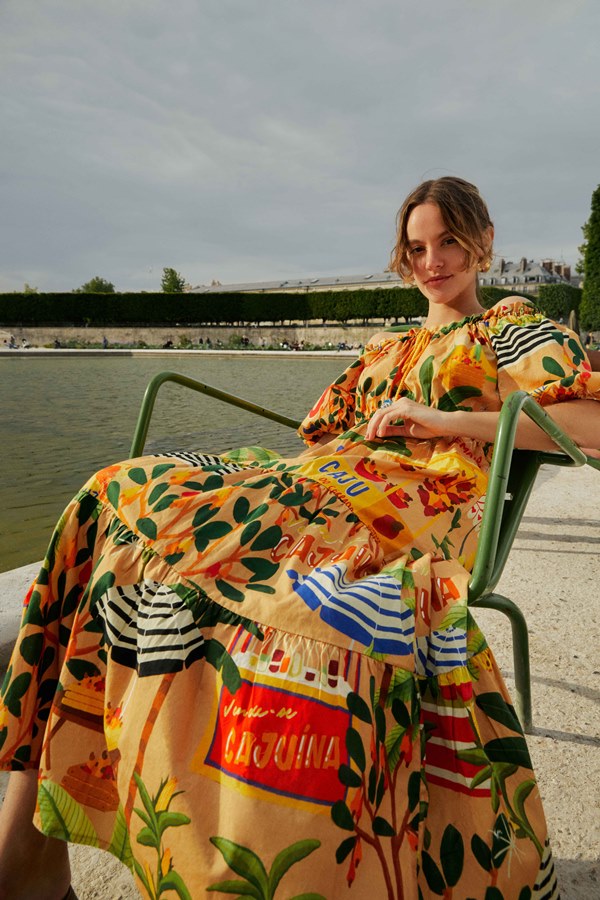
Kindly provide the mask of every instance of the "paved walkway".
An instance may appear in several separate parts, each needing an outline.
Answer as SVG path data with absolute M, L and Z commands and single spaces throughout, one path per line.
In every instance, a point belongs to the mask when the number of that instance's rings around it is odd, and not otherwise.
M 591 900 L 600 896 L 600 639 L 600 473 L 591 469 L 545 469 L 536 487 L 499 588 L 521 606 L 529 622 L 533 681 L 534 732 L 528 739 L 548 819 L 563 900 Z M 73 884 L 81 900 L 137 900 L 139 896 L 128 870 L 103 852 L 82 847 L 72 847 Z M 27 567 L 0 576 L 0 663 L 17 631 L 20 600 L 36 567 Z M 476 615 L 490 642 L 509 685 L 512 689 L 512 656 L 509 624 L 501 614 L 483 609 Z M 0 775 L 0 797 L 6 778 Z

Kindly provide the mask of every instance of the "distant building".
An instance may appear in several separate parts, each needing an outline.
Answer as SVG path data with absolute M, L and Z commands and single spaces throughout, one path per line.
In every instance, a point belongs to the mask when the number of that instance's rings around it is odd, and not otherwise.
M 545 284 L 564 283 L 579 286 L 581 280 L 577 277 L 571 278 L 571 268 L 564 263 L 546 259 L 540 261 L 528 260 L 524 257 L 517 263 L 500 258 L 496 258 L 490 270 L 479 275 L 479 281 L 482 286 L 492 286 L 536 294 L 541 286 Z
M 389 272 L 361 275 L 349 275 L 226 284 L 213 280 L 210 285 L 199 285 L 188 289 L 193 293 L 218 293 L 231 292 L 254 293 L 271 293 L 275 292 L 304 293 L 316 291 L 329 291 L 403 287 L 407 286 L 396 273 Z M 571 277 L 571 270 L 569 265 L 548 259 L 537 262 L 524 257 L 517 263 L 500 258 L 496 259 L 488 272 L 478 274 L 481 286 L 496 286 L 536 294 L 542 284 L 561 283 L 569 283 L 579 286 L 581 279 Z
M 286 292 L 295 293 L 305 293 L 316 291 L 348 290 L 376 288 L 401 287 L 405 286 L 403 282 L 395 272 L 374 273 L 376 274 L 332 276 L 247 283 L 231 284 L 222 284 L 215 280 L 209 285 L 201 285 L 191 288 L 192 293 L 212 293 L 233 292 L 256 293 Z

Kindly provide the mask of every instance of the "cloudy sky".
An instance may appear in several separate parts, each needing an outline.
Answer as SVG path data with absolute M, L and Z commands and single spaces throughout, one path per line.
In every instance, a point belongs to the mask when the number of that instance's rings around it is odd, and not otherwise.
M 600 181 L 600 4 L 593 0 L 123 0 L 4 0 L 0 5 L 0 77 L 2 86 L 0 290 L 21 290 L 25 282 L 47 291 L 71 290 L 97 274 L 113 282 L 118 290 L 159 290 L 163 266 L 175 267 L 191 284 L 382 271 L 388 263 L 396 211 L 406 193 L 425 178 L 455 173 L 478 184 L 489 205 L 496 228 L 496 253 L 509 258 L 549 256 L 575 263 L 592 192 Z

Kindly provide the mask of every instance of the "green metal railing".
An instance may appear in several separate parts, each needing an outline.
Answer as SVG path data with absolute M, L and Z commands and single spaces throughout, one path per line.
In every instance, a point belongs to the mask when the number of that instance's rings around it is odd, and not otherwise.
M 541 465 L 578 466 L 589 465 L 600 470 L 600 461 L 587 456 L 525 391 L 515 391 L 504 403 L 499 417 L 484 509 L 477 547 L 476 558 L 468 588 L 468 606 L 497 609 L 508 617 L 512 628 L 516 711 L 523 728 L 527 732 L 532 729 L 531 687 L 528 630 L 523 614 L 515 602 L 494 591 L 502 573 Z M 153 378 L 146 389 L 137 422 L 130 453 L 132 458 L 142 455 L 157 394 L 163 383 L 173 382 L 296 430 L 300 422 L 194 379 L 171 372 L 163 372 Z M 525 413 L 552 439 L 562 454 L 543 451 L 515 450 L 514 443 L 520 413 Z
M 141 456 L 146 442 L 150 421 L 159 389 L 165 382 L 173 382 L 270 420 L 294 429 L 299 427 L 300 421 L 293 419 L 197 380 L 172 372 L 166 371 L 153 376 L 146 389 L 140 410 L 130 450 L 130 458 Z

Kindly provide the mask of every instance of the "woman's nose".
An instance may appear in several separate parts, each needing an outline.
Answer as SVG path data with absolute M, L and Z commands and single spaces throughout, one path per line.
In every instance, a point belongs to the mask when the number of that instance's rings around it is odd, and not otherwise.
M 441 255 L 436 248 L 432 248 L 426 251 L 426 267 L 430 270 L 436 270 L 440 268 L 443 264 L 443 260 Z

